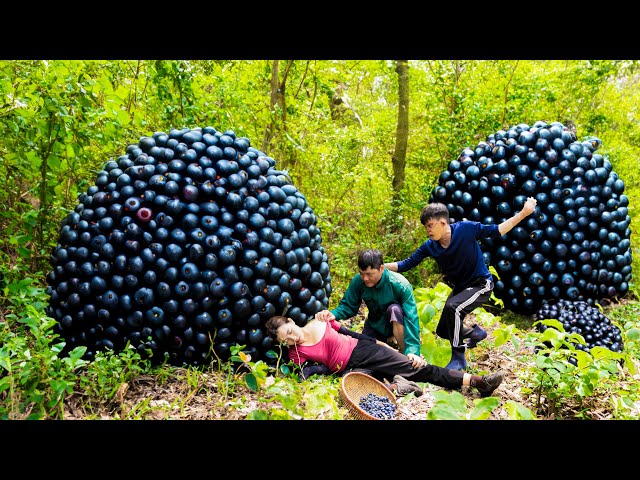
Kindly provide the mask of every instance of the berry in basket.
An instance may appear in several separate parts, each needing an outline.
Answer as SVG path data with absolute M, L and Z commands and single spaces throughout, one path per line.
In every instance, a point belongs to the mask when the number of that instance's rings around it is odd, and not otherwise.
M 359 403 L 360 408 L 370 415 L 380 419 L 388 419 L 393 418 L 396 410 L 396 406 L 388 397 L 376 395 L 377 394 L 369 393 L 360 398 Z

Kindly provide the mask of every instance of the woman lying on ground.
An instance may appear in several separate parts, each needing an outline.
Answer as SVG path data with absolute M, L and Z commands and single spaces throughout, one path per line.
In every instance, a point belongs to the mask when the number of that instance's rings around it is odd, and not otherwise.
M 320 364 L 303 367 L 301 377 L 305 379 L 314 374 L 336 373 L 341 375 L 349 371 L 359 371 L 370 375 L 379 380 L 392 381 L 391 386 L 398 396 L 413 392 L 418 396 L 422 394 L 422 389 L 414 382 L 426 382 L 449 389 L 458 389 L 464 385 L 475 387 L 482 397 L 490 396 L 505 378 L 502 371 L 482 376 L 474 375 L 429 364 L 417 368 L 413 367 L 412 361 L 405 355 L 383 343 L 363 334 L 351 331 L 335 320 L 326 322 L 314 318 L 307 322 L 303 327 L 299 327 L 292 319 L 282 316 L 273 316 L 265 324 L 267 331 L 279 344 L 286 344 L 290 360 L 299 365 L 309 362 L 316 362 Z

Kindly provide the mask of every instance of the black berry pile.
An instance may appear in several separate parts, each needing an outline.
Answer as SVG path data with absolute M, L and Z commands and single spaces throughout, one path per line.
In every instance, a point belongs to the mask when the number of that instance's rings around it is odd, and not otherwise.
M 500 278 L 495 284 L 495 295 L 504 301 L 505 307 L 517 313 L 534 314 L 545 300 L 553 301 L 561 299 L 586 302 L 591 305 L 598 301 L 626 295 L 631 277 L 630 217 L 628 213 L 629 199 L 624 193 L 624 181 L 615 173 L 609 160 L 596 152 L 602 142 L 597 138 L 581 141 L 576 141 L 576 135 L 561 123 L 537 121 L 532 126 L 522 123 L 492 134 L 472 148 L 465 148 L 457 159 L 449 162 L 447 169 L 441 174 L 429 200 L 446 204 L 452 221 L 468 220 L 491 224 L 500 224 L 521 210 L 528 196 L 537 199 L 536 210 L 507 234 L 497 239 L 482 239 L 480 243 L 486 263 L 494 266 Z
M 303 194 L 297 190 L 287 172 L 278 170 L 274 159 L 250 146 L 250 140 L 231 131 L 219 132 L 214 127 L 177 129 L 142 137 L 137 144 L 127 146 L 125 154 L 107 162 L 88 191 L 79 196 L 79 204 L 63 221 L 57 246 L 51 257 L 52 270 L 47 277 L 50 300 L 48 314 L 57 321 L 56 332 L 66 339 L 66 352 L 77 346 L 87 346 L 86 358 L 93 358 L 96 351 L 107 348 L 119 351 L 129 343 L 154 360 L 180 364 L 200 364 L 215 357 L 228 360 L 231 345 L 243 345 L 252 358 L 269 360 L 272 342 L 263 330 L 265 321 L 273 315 L 285 314 L 303 326 L 311 316 L 328 305 L 331 286 L 328 261 L 314 213 Z
M 396 407 L 394 403 L 387 397 L 377 395 L 372 393 L 368 393 L 360 398 L 359 403 L 360 408 L 370 415 L 380 419 L 391 419 L 395 415 Z
M 554 303 L 544 304 L 535 315 L 536 320 L 551 319 L 556 319 L 561 322 L 565 331 L 579 334 L 586 340 L 586 345 L 575 343 L 575 348 L 580 350 L 587 351 L 596 346 L 605 347 L 615 352 L 621 352 L 624 347 L 620 329 L 616 326 L 599 310 L 583 301 L 576 301 L 560 300 Z M 538 331 L 544 332 L 549 326 L 542 324 L 537 324 Z M 571 357 L 569 361 L 576 364 L 575 358 Z

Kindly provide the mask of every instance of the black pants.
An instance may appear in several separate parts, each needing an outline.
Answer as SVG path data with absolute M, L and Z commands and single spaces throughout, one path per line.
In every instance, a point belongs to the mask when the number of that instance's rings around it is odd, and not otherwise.
M 386 379 L 391 381 L 395 375 L 399 375 L 409 380 L 419 382 L 426 382 L 449 389 L 457 389 L 462 386 L 463 372 L 428 364 L 424 367 L 414 368 L 407 356 L 391 348 L 360 338 L 346 366 L 344 373 L 348 371 L 357 371 L 368 374 L 379 380 Z
M 462 346 L 464 322 L 464 318 L 477 307 L 485 303 L 490 297 L 494 286 L 492 281 L 484 278 L 480 278 L 468 287 L 460 291 L 454 289 L 450 294 L 441 313 L 441 317 L 436 329 L 436 333 L 439 337 L 450 340 L 452 347 L 457 347 Z

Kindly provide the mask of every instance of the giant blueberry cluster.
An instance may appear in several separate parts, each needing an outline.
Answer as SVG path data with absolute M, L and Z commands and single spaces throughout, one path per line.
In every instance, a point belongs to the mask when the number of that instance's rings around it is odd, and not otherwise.
M 497 239 L 482 239 L 480 243 L 486 263 L 494 266 L 499 276 L 495 286 L 495 295 L 504 301 L 505 307 L 517 313 L 534 314 L 544 302 L 562 299 L 584 301 L 591 305 L 600 300 L 623 296 L 628 290 L 631 277 L 630 217 L 628 213 L 629 199 L 624 193 L 624 181 L 615 173 L 609 160 L 596 152 L 602 141 L 594 137 L 584 141 L 576 141 L 576 135 L 561 123 L 538 121 L 531 126 L 522 123 L 492 134 L 472 148 L 464 148 L 458 158 L 449 162 L 447 170 L 441 173 L 429 200 L 446 204 L 452 221 L 467 220 L 498 225 L 518 212 L 530 196 L 537 200 L 536 211 L 507 234 Z
M 560 299 L 556 302 L 544 304 L 535 315 L 536 320 L 551 319 L 556 319 L 562 323 L 564 331 L 579 334 L 585 339 L 586 345 L 575 342 L 574 347 L 580 350 L 587 351 L 596 346 L 605 347 L 615 352 L 621 352 L 624 347 L 620 329 L 615 325 L 599 310 L 583 301 L 572 301 Z M 542 323 L 537 325 L 538 330 L 543 332 L 549 327 Z M 572 356 L 569 361 L 575 365 L 576 359 Z
M 286 171 L 277 170 L 275 160 L 251 146 L 247 137 L 237 137 L 233 130 L 221 132 L 212 127 L 175 129 L 141 137 L 138 143 L 127 146 L 125 154 L 107 162 L 97 176 L 95 184 L 79 197 L 79 203 L 62 223 L 57 247 L 51 256 L 52 271 L 47 275 L 50 302 L 47 313 L 57 321 L 56 332 L 66 339 L 67 352 L 77 346 L 87 346 L 86 358 L 93 358 L 96 351 L 107 348 L 121 351 L 128 343 L 154 360 L 180 364 L 201 364 L 215 356 L 223 360 L 229 359 L 232 345 L 243 345 L 253 359 L 272 360 L 272 341 L 263 330 L 265 321 L 274 314 L 285 314 L 303 326 L 312 315 L 327 306 L 332 287 L 328 261 L 314 213 L 303 194 L 296 189 Z
M 370 415 L 380 419 L 391 419 L 395 415 L 396 407 L 394 403 L 387 397 L 378 395 L 371 393 L 362 396 L 359 401 L 359 407 Z

